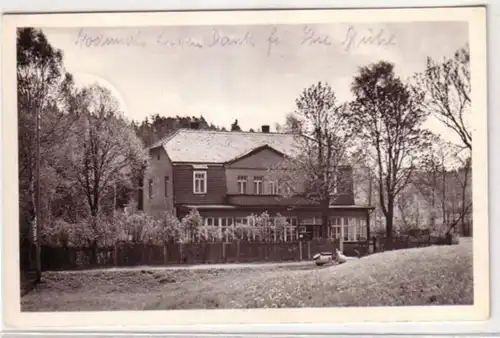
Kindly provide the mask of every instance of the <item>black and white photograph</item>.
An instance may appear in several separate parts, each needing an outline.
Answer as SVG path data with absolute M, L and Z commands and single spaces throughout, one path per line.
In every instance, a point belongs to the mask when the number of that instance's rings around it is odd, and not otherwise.
M 21 314 L 138 311 L 143 317 L 155 311 L 201 310 L 296 309 L 293 319 L 299 322 L 312 309 L 322 308 L 402 311 L 410 307 L 429 314 L 474 310 L 487 313 L 488 286 L 486 153 L 485 12 L 481 8 L 432 9 L 405 10 L 398 16 L 388 10 L 352 11 L 291 11 L 256 13 L 179 13 L 135 21 L 132 14 L 117 14 L 107 22 L 104 15 L 79 22 L 80 15 L 46 15 L 17 24 L 3 34 L 13 43 L 6 76 L 13 75 L 10 99 L 14 124 L 3 123 L 4 133 L 13 137 L 10 184 L 17 192 L 9 192 L 11 222 L 6 230 L 16 274 L 9 275 Z

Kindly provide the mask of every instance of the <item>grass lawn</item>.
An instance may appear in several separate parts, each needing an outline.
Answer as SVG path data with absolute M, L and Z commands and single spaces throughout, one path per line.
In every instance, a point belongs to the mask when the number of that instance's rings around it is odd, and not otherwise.
M 457 246 L 438 246 L 381 253 L 372 255 L 337 266 L 317 267 L 311 262 L 311 266 L 274 267 L 216 270 L 182 270 L 92 271 L 88 272 L 44 273 L 44 283 L 21 299 L 22 311 L 33 311 L 159 310 L 174 309 L 286 307 L 362 306 L 407 305 L 473 304 L 472 244 L 470 240 L 464 240 Z

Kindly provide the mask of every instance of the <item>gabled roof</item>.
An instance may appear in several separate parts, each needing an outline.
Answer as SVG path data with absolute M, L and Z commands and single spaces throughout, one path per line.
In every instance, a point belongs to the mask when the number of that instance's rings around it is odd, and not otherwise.
M 286 155 L 292 155 L 296 150 L 297 136 L 293 134 L 275 133 L 239 132 L 226 132 L 207 130 L 180 129 L 154 145 L 149 149 L 163 146 L 170 158 L 172 162 L 203 163 L 225 163 L 249 154 L 257 148 L 263 148 L 267 147 Z
M 243 153 L 239 155 L 227 162 L 225 164 L 229 164 L 237 162 L 243 159 L 259 152 L 265 149 L 269 150 L 281 156 L 286 157 L 287 155 L 280 151 L 276 150 L 276 149 L 271 147 L 267 144 L 260 146 L 249 151 Z

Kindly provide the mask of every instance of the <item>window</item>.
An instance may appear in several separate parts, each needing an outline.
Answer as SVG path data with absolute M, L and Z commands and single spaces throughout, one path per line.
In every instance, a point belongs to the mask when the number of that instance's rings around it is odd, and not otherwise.
M 349 241 L 350 239 L 349 232 L 350 226 L 349 228 L 348 218 L 343 218 L 343 223 L 342 221 L 343 227 L 343 240 L 345 241 Z
M 220 219 L 220 228 L 221 238 L 227 242 L 233 239 L 232 231 L 229 229 L 233 227 L 234 221 L 233 223 L 233 218 L 229 218 L 223 217 L 221 218 Z
M 169 176 L 165 176 L 164 179 L 164 191 L 165 197 L 168 197 L 168 190 Z
M 358 219 L 358 223 L 359 222 L 357 226 L 358 228 L 358 239 L 362 241 L 368 240 L 367 239 L 367 238 L 366 219 Z
M 270 181 L 269 184 L 269 193 L 272 195 L 276 195 L 278 194 L 277 183 L 273 181 Z
M 255 176 L 253 180 L 254 182 L 254 194 L 263 194 L 262 184 L 263 180 L 263 177 L 261 176 Z
M 364 219 L 355 217 L 330 217 L 329 238 L 343 238 L 344 241 L 354 242 L 357 241 L 363 241 L 367 239 L 366 221 Z
M 247 192 L 247 176 L 238 176 L 237 179 L 238 193 L 241 194 L 246 194 Z
M 298 239 L 298 229 L 297 224 L 298 226 L 298 221 L 297 217 L 286 218 L 288 225 L 284 230 L 285 230 L 284 235 L 284 241 L 293 241 Z
M 153 197 L 153 181 L 151 178 L 148 182 L 148 195 L 151 200 Z
M 334 172 L 332 175 L 331 181 L 333 182 L 332 193 L 334 195 L 338 193 L 338 189 L 339 183 L 338 177 Z
M 233 239 L 232 233 L 233 232 L 227 229 L 234 227 L 234 221 L 232 217 L 207 217 L 203 220 L 206 227 L 217 227 L 218 230 L 215 236 L 220 240 L 229 241 Z
M 157 159 L 158 160 L 160 160 L 161 156 L 160 152 L 159 154 L 158 152 Z
M 212 230 L 214 229 L 209 229 L 211 230 L 209 234 L 208 229 L 211 228 L 218 225 L 218 218 L 210 217 L 206 217 L 205 219 L 204 217 L 205 236 L 208 240 L 213 242 L 214 241 L 217 239 L 213 237 L 219 237 L 218 235 L 213 233 Z
M 342 222 L 342 218 L 340 217 L 330 217 L 329 221 L 330 225 L 330 229 L 329 238 L 333 238 L 336 239 L 341 238 L 342 233 L 341 228 Z
M 235 224 L 246 225 L 248 225 L 248 218 L 246 217 L 236 217 L 235 220 Z
M 255 239 L 255 234 L 250 228 L 246 228 L 246 230 L 241 233 L 238 234 L 239 238 L 248 240 L 251 239 Z M 249 217 L 244 217 L 237 217 L 234 219 L 234 223 L 235 225 L 239 225 L 248 226 L 249 224 Z
M 196 194 L 206 194 L 207 190 L 207 172 L 205 171 L 194 171 L 193 174 L 193 192 Z

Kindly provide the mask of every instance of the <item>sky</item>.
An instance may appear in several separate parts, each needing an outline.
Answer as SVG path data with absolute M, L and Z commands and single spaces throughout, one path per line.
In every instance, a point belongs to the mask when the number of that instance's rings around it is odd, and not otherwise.
M 272 130 L 276 122 L 283 123 L 286 115 L 295 110 L 295 100 L 305 88 L 319 81 L 329 82 L 340 102 L 351 99 L 350 88 L 353 77 L 360 67 L 381 60 L 394 62 L 396 73 L 404 79 L 424 69 L 427 56 L 438 60 L 451 55 L 468 42 L 468 27 L 466 22 L 405 22 L 401 23 L 340 23 L 316 25 L 196 26 L 175 26 L 128 28 L 42 28 L 51 44 L 63 51 L 66 70 L 74 75 L 76 84 L 80 86 L 97 82 L 111 90 L 119 102 L 122 110 L 129 119 L 139 121 L 152 114 L 167 116 L 203 116 L 211 123 L 228 128 L 236 117 L 243 130 L 258 129 L 262 125 L 271 125 Z M 455 141 L 457 137 L 431 119 L 427 125 L 450 140 Z

